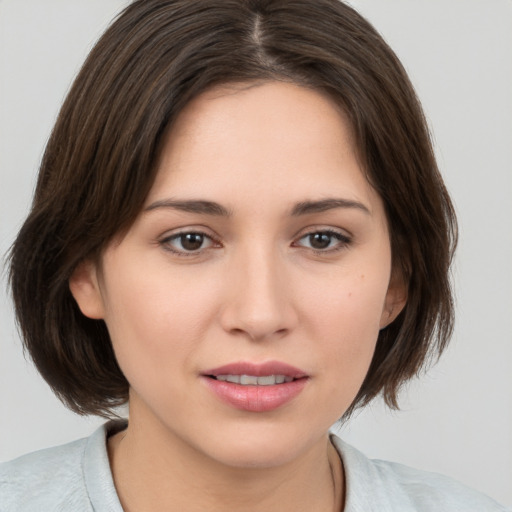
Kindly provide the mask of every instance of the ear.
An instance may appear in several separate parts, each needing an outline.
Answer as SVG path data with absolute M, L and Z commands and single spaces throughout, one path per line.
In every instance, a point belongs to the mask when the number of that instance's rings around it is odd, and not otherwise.
M 407 285 L 401 272 L 393 270 L 390 280 L 381 317 L 380 325 L 380 329 L 385 328 L 393 322 L 403 309 L 407 301 Z
M 82 313 L 87 317 L 93 319 L 104 319 L 104 306 L 99 285 L 97 267 L 92 261 L 87 260 L 80 263 L 73 272 L 69 280 L 69 288 Z

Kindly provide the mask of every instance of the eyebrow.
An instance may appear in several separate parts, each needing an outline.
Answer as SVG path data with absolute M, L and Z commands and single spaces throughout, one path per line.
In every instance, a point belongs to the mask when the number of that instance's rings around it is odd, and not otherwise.
M 156 201 L 145 208 L 144 211 L 150 211 L 162 208 L 167 208 L 186 212 L 216 216 L 228 217 L 232 217 L 232 212 L 218 203 L 206 200 L 181 200 L 166 199 Z M 371 216 L 370 210 L 362 203 L 352 200 L 337 198 L 329 198 L 321 200 L 300 202 L 294 205 L 291 211 L 291 216 L 298 216 L 317 213 L 339 208 L 352 209 L 357 209 Z
M 202 200 L 180 200 L 167 199 L 154 202 L 144 209 L 144 211 L 150 211 L 161 208 L 168 208 L 186 212 L 218 216 L 230 217 L 232 213 L 220 204 L 212 201 Z
M 362 203 L 357 201 L 338 198 L 328 198 L 323 200 L 298 202 L 293 208 L 291 212 L 292 216 L 297 216 L 322 212 L 337 208 L 356 209 L 361 211 L 369 215 L 371 215 L 370 209 Z

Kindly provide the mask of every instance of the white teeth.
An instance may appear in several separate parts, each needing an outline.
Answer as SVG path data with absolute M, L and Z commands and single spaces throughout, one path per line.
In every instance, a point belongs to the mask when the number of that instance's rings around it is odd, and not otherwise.
M 272 375 L 268 375 L 270 376 L 262 376 L 257 378 L 257 384 L 260 385 L 266 386 L 267 385 L 272 385 L 276 384 L 276 376 Z
M 240 378 L 240 384 L 243 385 L 257 385 L 258 383 L 258 377 L 254 376 L 245 375 L 241 375 Z
M 281 375 L 256 376 L 246 375 L 233 375 L 217 375 L 216 378 L 217 380 L 229 382 L 244 385 L 257 385 L 266 386 L 291 382 L 295 379 L 292 377 Z

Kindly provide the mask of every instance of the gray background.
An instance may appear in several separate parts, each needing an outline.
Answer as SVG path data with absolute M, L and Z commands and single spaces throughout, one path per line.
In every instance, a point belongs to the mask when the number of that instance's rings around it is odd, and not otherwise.
M 423 378 L 412 383 L 402 393 L 402 412 L 390 413 L 378 402 L 354 418 L 340 434 L 370 456 L 392 460 L 447 474 L 485 492 L 508 505 L 512 505 L 512 207 L 512 2 L 508 0 L 355 0 L 351 3 L 374 23 L 404 62 L 423 102 L 434 136 L 439 162 L 459 214 L 461 237 L 454 275 L 457 291 L 458 320 L 452 345 L 440 363 Z M 4 255 L 29 208 L 38 163 L 61 101 L 88 50 L 114 15 L 128 2 L 119 0 L 0 0 L 0 251 Z M 0 299 L 0 461 L 30 451 L 87 435 L 103 420 L 77 417 L 63 408 L 23 356 L 3 278 Z

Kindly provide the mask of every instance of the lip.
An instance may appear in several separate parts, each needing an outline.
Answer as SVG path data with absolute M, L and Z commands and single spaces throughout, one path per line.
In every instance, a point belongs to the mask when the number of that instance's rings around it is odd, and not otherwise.
M 201 373 L 206 376 L 214 376 L 231 374 L 234 375 L 251 375 L 255 376 L 276 375 L 283 375 L 297 379 L 303 378 L 308 376 L 307 373 L 297 368 L 285 363 L 277 361 L 270 361 L 262 363 L 238 362 L 231 363 Z
M 252 412 L 265 412 L 277 409 L 288 403 L 300 394 L 308 382 L 309 378 L 305 372 L 288 364 L 276 361 L 272 361 L 259 364 L 248 362 L 235 362 L 202 372 L 201 379 L 212 393 L 223 402 L 237 409 Z M 281 375 L 292 377 L 293 381 L 285 383 L 265 386 L 251 385 L 244 385 L 213 379 L 219 375 L 250 375 L 254 376 Z

